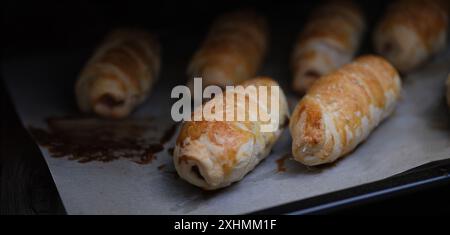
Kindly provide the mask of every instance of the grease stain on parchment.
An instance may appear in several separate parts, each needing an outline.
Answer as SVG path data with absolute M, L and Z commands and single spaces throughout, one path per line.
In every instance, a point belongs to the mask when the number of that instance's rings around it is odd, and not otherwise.
M 95 161 L 104 162 L 108 162 L 122 158 L 128 159 L 139 164 L 148 164 L 157 158 L 155 154 L 164 150 L 164 144 L 171 139 L 174 134 L 176 129 L 176 125 L 153 118 L 117 120 L 111 120 L 92 118 L 64 117 L 59 118 L 48 118 L 46 121 L 47 125 L 47 129 L 32 127 L 28 127 L 31 133 L 40 145 L 48 149 L 51 156 L 57 158 L 68 157 L 69 160 L 73 160 L 83 163 Z

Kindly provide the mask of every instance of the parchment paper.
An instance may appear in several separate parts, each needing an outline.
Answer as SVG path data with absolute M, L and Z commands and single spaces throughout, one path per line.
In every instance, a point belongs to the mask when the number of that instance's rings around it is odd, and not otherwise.
M 326 167 L 308 168 L 290 159 L 285 161 L 286 172 L 278 172 L 276 160 L 290 155 L 291 141 L 287 129 L 270 155 L 240 182 L 225 189 L 210 193 L 205 192 L 175 177 L 171 156 L 167 149 L 173 147 L 175 137 L 165 145 L 166 149 L 158 154 L 157 159 L 150 164 L 140 165 L 128 160 L 118 160 L 106 163 L 98 162 L 80 163 L 62 158 L 52 158 L 45 148 L 41 148 L 67 212 L 71 214 L 235 214 L 246 213 L 379 180 L 432 161 L 450 158 L 450 138 L 449 115 L 444 99 L 444 82 L 450 70 L 450 49 L 423 67 L 404 78 L 402 98 L 393 116 L 384 122 L 352 153 L 335 164 Z M 61 116 L 77 112 L 73 95 L 73 84 L 79 70 L 91 52 L 87 49 L 83 50 L 37 53 L 32 55 L 10 57 L 2 61 L 2 73 L 23 124 L 44 127 L 44 119 L 50 116 Z M 170 118 L 170 92 L 173 85 L 185 83 L 185 69 L 189 58 L 198 43 L 198 37 L 187 40 L 177 40 L 172 37 L 163 38 L 164 59 L 162 75 L 148 100 L 134 113 L 133 117 L 145 117 L 149 116 L 165 119 Z M 275 38 L 272 42 L 271 52 L 260 74 L 269 75 L 280 81 L 289 95 L 291 109 L 295 104 L 298 98 L 289 93 L 288 85 L 290 81 L 288 61 L 290 47 L 286 41 Z M 163 171 L 157 168 L 165 163 Z

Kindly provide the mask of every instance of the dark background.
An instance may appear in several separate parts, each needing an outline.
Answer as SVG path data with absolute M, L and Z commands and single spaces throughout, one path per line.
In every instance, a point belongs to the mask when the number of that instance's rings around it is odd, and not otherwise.
M 277 22 L 277 27 L 284 27 L 278 22 L 284 22 L 286 27 L 296 25 L 294 29 L 300 30 L 311 9 L 322 1 L 312 1 L 238 0 L 218 0 L 210 1 L 202 0 L 178 1 L 174 0 L 144 1 L 100 1 L 96 0 L 88 1 L 84 0 L 76 1 L 39 1 L 7 0 L 2 2 L 2 38 L 5 42 L 7 51 L 17 53 L 23 52 L 30 53 L 36 50 L 61 50 L 69 48 L 86 47 L 92 48 L 110 29 L 121 26 L 139 26 L 163 35 L 166 30 L 186 29 L 193 33 L 206 32 L 208 25 L 217 14 L 238 8 L 253 8 L 263 13 L 268 19 L 269 23 Z M 388 1 L 373 1 L 366 0 L 358 2 L 364 9 L 370 25 L 374 23 Z
M 93 48 L 111 28 L 122 26 L 139 26 L 162 35 L 169 30 L 179 30 L 184 33 L 201 34 L 206 32 L 210 22 L 219 13 L 240 7 L 252 7 L 264 13 L 271 22 L 278 22 L 276 27 L 283 27 L 283 22 L 290 26 L 298 24 L 299 31 L 310 11 L 319 1 L 251 1 L 247 0 L 181 1 L 170 0 L 161 1 L 20 1 L 2 1 L 2 37 L 3 44 L 2 61 L 10 56 L 82 48 Z M 0 127 L 0 214 L 64 214 L 65 212 L 46 164 L 35 145 L 21 125 L 11 104 L 2 79 L 0 85 L 1 120 Z M 448 184 L 425 188 L 418 191 L 410 191 L 355 206 L 326 212 L 341 214 L 437 214 L 450 212 L 450 192 Z M 388 1 L 359 1 L 366 13 L 370 27 L 382 13 Z M 366 39 L 361 51 L 370 51 L 370 40 Z M 184 36 L 180 34 L 180 41 Z

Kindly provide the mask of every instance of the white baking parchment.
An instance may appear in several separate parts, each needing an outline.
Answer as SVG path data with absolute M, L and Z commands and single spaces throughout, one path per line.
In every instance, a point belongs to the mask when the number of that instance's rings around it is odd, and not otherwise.
M 93 162 L 81 163 L 63 158 L 52 158 L 45 147 L 40 147 L 68 214 L 236 214 L 247 213 L 383 179 L 429 162 L 450 158 L 450 134 L 449 115 L 444 97 L 445 80 L 450 70 L 450 50 L 447 50 L 419 69 L 403 77 L 403 88 L 402 97 L 394 114 L 380 125 L 354 152 L 331 166 L 310 168 L 301 165 L 290 158 L 291 140 L 287 129 L 275 146 L 271 154 L 241 181 L 227 188 L 213 192 L 205 192 L 176 177 L 169 149 L 174 146 L 175 136 L 165 145 L 165 149 L 156 155 L 157 159 L 147 164 L 138 164 L 127 159 L 121 159 L 109 162 Z M 12 56 L 2 59 L 2 74 L 18 113 L 24 125 L 46 128 L 44 119 L 77 113 L 73 92 L 73 84 L 79 71 L 91 52 L 90 48 L 66 51 L 34 53 L 28 55 Z M 199 37 L 181 41 L 169 36 L 163 40 L 163 61 L 162 74 L 147 101 L 134 113 L 132 117 L 151 117 L 167 121 L 170 117 L 171 100 L 170 93 L 173 86 L 185 83 L 185 70 L 190 57 L 199 42 Z M 290 47 L 288 42 L 275 37 L 272 42 L 271 51 L 260 74 L 272 76 L 282 84 L 289 96 L 291 110 L 298 99 L 287 89 L 290 79 L 288 62 Z M 281 167 L 285 171 L 280 171 L 281 158 L 288 158 Z

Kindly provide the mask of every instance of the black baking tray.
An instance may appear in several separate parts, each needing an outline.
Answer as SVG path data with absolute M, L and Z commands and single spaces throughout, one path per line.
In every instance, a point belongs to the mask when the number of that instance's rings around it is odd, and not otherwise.
M 313 214 L 325 214 L 339 212 L 357 206 L 369 203 L 380 203 L 389 198 L 395 196 L 401 197 L 417 191 L 424 191 L 433 188 L 444 191 L 447 190 L 450 184 L 450 159 L 446 159 L 426 164 L 393 176 L 386 179 L 334 192 L 306 199 L 297 201 L 274 207 L 261 210 L 250 213 L 255 215 L 276 214 L 288 214 L 292 215 Z M 441 203 L 448 203 L 444 201 Z

